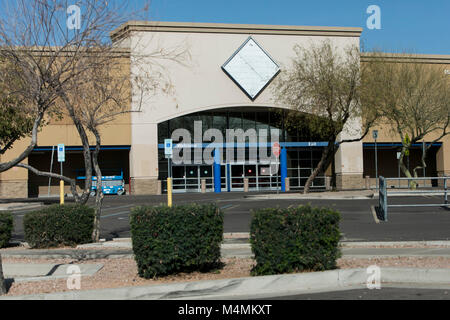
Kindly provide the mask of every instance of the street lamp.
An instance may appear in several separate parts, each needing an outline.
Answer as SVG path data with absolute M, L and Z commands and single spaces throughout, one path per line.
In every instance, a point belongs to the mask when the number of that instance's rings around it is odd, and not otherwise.
M 425 153 L 426 147 L 426 145 L 425 138 L 422 143 L 422 159 Z M 425 179 L 426 175 L 426 168 L 423 164 L 422 162 L 423 170 L 423 176 Z M 426 187 L 426 180 L 424 180 L 424 187 Z M 424 160 L 425 162 L 425 159 Z

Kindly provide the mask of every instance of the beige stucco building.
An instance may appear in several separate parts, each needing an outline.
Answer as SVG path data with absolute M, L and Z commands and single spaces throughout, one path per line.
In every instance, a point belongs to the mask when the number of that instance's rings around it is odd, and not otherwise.
M 170 93 L 141 92 L 137 86 L 133 87 L 132 109 L 141 109 L 138 113 L 126 114 L 102 129 L 103 148 L 100 161 L 103 168 L 123 170 L 128 192 L 132 194 L 154 194 L 158 192 L 158 181 L 164 181 L 168 174 L 167 161 L 164 156 L 164 139 L 170 138 L 176 128 L 186 128 L 194 135 L 194 121 L 202 121 L 204 130 L 216 128 L 223 132 L 227 129 L 281 129 L 280 144 L 286 151 L 286 173 L 290 180 L 291 189 L 301 188 L 320 157 L 322 143 L 310 133 L 290 130 L 280 127 L 281 110 L 288 108 L 279 103 L 274 95 L 272 79 L 290 65 L 295 45 L 306 47 L 328 40 L 342 50 L 350 46 L 359 46 L 362 28 L 245 25 L 151 22 L 129 22 L 111 33 L 114 44 L 128 52 L 122 58 L 130 60 L 130 77 L 153 72 L 151 64 L 147 64 L 145 56 L 164 48 L 171 52 L 184 49 L 190 57 L 182 62 L 171 59 L 159 59 L 158 66 L 166 71 L 172 86 Z M 82 169 L 81 145 L 76 131 L 70 120 L 54 121 L 43 129 L 38 138 L 38 146 L 27 161 L 40 169 L 50 170 L 52 147 L 63 142 L 66 146 L 67 154 L 63 172 L 76 178 L 78 169 Z M 373 139 L 369 135 L 364 141 L 342 144 L 335 158 L 337 187 L 341 189 L 364 188 L 364 175 L 374 177 L 373 158 Z M 248 178 L 250 190 L 268 190 L 276 188 L 283 174 L 267 176 L 267 165 L 257 162 L 227 163 L 225 158 L 220 161 L 220 184 L 222 192 L 242 190 L 244 178 Z M 50 181 L 37 177 L 23 169 L 16 168 L 0 174 L 0 197 L 21 197 L 56 194 L 58 181 Z M 201 180 L 206 179 L 208 190 L 213 191 L 215 166 L 203 163 L 173 166 L 175 192 L 200 191 Z M 400 142 L 386 127 L 379 127 L 379 173 L 388 176 L 397 176 L 395 155 Z M 450 137 L 433 146 L 427 176 L 450 174 Z M 417 63 L 433 63 L 450 67 L 450 56 L 417 55 Z M 357 137 L 361 121 L 352 118 L 341 138 Z M 0 161 L 12 158 L 28 141 L 19 141 Z M 322 188 L 326 185 L 325 172 L 314 182 L 313 187 Z M 411 156 L 412 163 L 418 157 L 413 150 Z M 392 55 L 392 59 L 402 60 L 402 55 Z M 59 171 L 59 165 L 55 161 L 52 170 Z M 362 54 L 361 63 L 371 58 Z

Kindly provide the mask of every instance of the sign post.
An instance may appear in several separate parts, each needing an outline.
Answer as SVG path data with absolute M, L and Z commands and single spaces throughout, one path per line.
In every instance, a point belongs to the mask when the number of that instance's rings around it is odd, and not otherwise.
M 375 162 L 376 180 L 376 185 L 377 191 L 379 187 L 378 178 L 378 171 L 377 154 L 377 146 L 378 130 L 373 130 L 373 138 L 375 141 Z
M 168 173 L 167 186 L 168 202 L 168 206 L 172 208 L 172 163 L 173 147 L 173 143 L 172 139 L 165 139 L 164 143 L 165 151 L 165 155 L 168 160 Z
M 401 176 L 400 168 L 400 164 L 401 152 L 397 152 L 398 172 L 398 178 L 402 177 Z M 399 190 L 401 187 L 401 182 L 402 181 L 398 180 L 399 186 Z
M 65 161 L 65 145 L 63 144 L 58 144 L 58 161 L 60 164 L 60 168 L 61 176 L 63 176 L 63 164 Z M 61 178 L 60 185 L 60 204 L 63 205 L 64 205 L 64 182 Z
M 279 163 L 279 159 L 281 152 L 281 147 L 279 143 L 277 142 L 275 142 L 272 147 L 272 151 L 273 153 L 277 159 L 277 169 L 278 169 L 276 173 L 277 180 L 277 185 L 276 190 L 277 188 L 277 195 L 279 192 L 279 183 L 278 179 L 279 169 L 278 167 Z

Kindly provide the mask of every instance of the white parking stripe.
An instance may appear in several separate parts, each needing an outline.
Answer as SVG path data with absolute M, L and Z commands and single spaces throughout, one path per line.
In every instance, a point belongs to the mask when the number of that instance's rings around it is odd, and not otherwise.
M 129 214 L 131 212 L 129 211 L 125 211 L 117 213 L 104 216 L 101 216 L 101 218 L 106 218 L 110 217 L 117 216 L 125 214 Z
M 102 209 L 102 211 L 109 211 L 117 209 L 128 208 L 126 207 L 138 206 L 134 204 L 129 204 L 127 205 L 112 207 L 110 207 Z

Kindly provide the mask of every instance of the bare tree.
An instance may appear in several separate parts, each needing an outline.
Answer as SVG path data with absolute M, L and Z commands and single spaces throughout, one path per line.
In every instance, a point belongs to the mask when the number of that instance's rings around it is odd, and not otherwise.
M 30 60 L 37 65 L 43 64 L 46 68 L 44 72 L 36 71 L 32 79 L 37 83 L 43 83 L 50 87 L 51 99 L 42 107 L 37 108 L 38 114 L 71 118 L 77 130 L 83 146 L 83 153 L 86 176 L 85 185 L 80 196 L 77 190 L 75 180 L 58 174 L 40 171 L 27 164 L 18 163 L 31 152 L 37 142 L 37 129 L 33 131 L 30 147 L 12 165 L 30 170 L 34 174 L 63 180 L 70 185 L 72 194 L 77 202 L 84 203 L 88 201 L 92 185 L 93 166 L 97 177 L 96 226 L 93 238 L 98 240 L 98 224 L 103 196 L 101 185 L 101 171 L 98 161 L 101 143 L 101 126 L 112 121 L 118 116 L 127 112 L 138 111 L 141 105 L 149 103 L 144 97 L 152 96 L 151 92 L 161 91 L 166 93 L 171 92 L 172 88 L 163 60 L 171 60 L 181 64 L 190 59 L 188 45 L 184 43 L 169 47 L 159 47 L 149 52 L 129 54 L 134 48 L 122 48 L 112 43 L 109 37 L 109 32 L 126 21 L 140 15 L 135 12 L 126 13 L 125 4 L 121 7 L 111 7 L 107 1 L 85 0 L 77 3 L 83 10 L 82 24 L 80 30 L 68 31 L 57 17 L 63 7 L 63 13 L 69 4 L 61 0 L 46 0 L 28 8 L 25 1 L 21 1 L 17 7 L 12 6 L 16 13 L 13 20 L 19 27 L 13 30 L 20 40 L 30 33 L 32 41 L 24 42 L 20 47 L 11 45 L 4 53 L 20 61 L 24 60 L 23 64 L 28 65 Z M 23 25 L 17 22 L 22 11 L 27 15 L 35 17 L 30 21 L 39 27 L 39 32 L 31 28 L 18 28 Z M 28 98 L 26 88 L 36 83 L 24 80 L 23 96 Z M 90 134 L 94 136 L 96 143 L 95 149 L 92 153 L 89 141 Z M 130 110 L 132 96 L 137 100 L 135 110 Z M 33 44 L 42 42 L 42 35 L 45 35 L 45 46 Z M 134 63 L 134 70 L 140 69 L 133 74 L 129 64 Z M 6 40 L 11 31 L 4 31 L 3 35 Z M 30 53 L 31 48 L 39 48 L 39 50 Z M 137 41 L 136 46 L 147 45 Z M 25 58 L 18 54 L 22 52 L 26 53 Z M 38 117 L 37 121 L 40 125 L 43 121 Z
M 113 50 L 109 37 L 109 32 L 125 21 L 129 16 L 123 13 L 127 11 L 127 2 L 118 2 L 103 0 L 79 0 L 75 3 L 80 10 L 79 19 L 69 26 L 67 11 L 74 1 L 64 0 L 3 0 L 0 18 L 0 61 L 9 68 L 0 68 L 0 77 L 7 86 L 1 89 L 7 90 L 8 96 L 21 102 L 21 109 L 26 109 L 33 122 L 30 134 L 31 138 L 27 147 L 11 161 L 0 163 L 0 172 L 8 170 L 23 161 L 33 150 L 37 144 L 38 132 L 45 118 L 60 114 L 61 104 L 57 104 L 57 100 L 65 101 L 65 92 L 69 92 L 76 79 L 82 79 L 87 71 L 98 68 L 102 61 L 85 58 L 95 53 L 108 59 L 108 53 Z M 85 160 L 89 161 L 89 145 L 84 139 L 86 135 L 79 123 L 74 123 L 83 141 Z M 87 170 L 87 176 L 85 190 L 89 190 L 91 182 L 91 171 Z M 82 201 L 88 200 L 85 192 L 81 197 Z
M 110 58 L 113 47 L 109 38 L 109 32 L 132 16 L 141 16 L 149 6 L 143 6 L 138 15 L 129 12 L 127 1 L 87 0 L 78 0 L 75 7 L 72 0 L 4 0 L 1 5 L 2 11 L 0 18 L 0 60 L 3 66 L 0 70 L 0 77 L 2 81 L 2 90 L 7 93 L 8 98 L 22 102 L 17 110 L 25 111 L 32 123 L 29 144 L 19 155 L 10 161 L 0 163 L 0 172 L 5 171 L 19 164 L 31 153 L 37 144 L 39 129 L 45 120 L 62 114 L 61 109 L 68 105 L 66 95 L 74 84 L 82 80 L 86 72 L 101 68 L 102 64 Z M 75 119 L 74 123 L 82 141 L 87 177 L 83 194 L 76 201 L 86 202 L 90 193 L 92 171 L 88 163 L 92 163 L 86 131 Z M 104 58 L 95 60 L 87 58 L 95 54 Z M 74 21 L 69 21 L 71 16 L 67 13 L 74 15 Z M 6 147 L 11 147 L 14 141 L 11 141 Z M 31 170 L 28 165 L 21 165 Z M 71 14 L 70 7 L 75 11 Z
M 426 161 L 427 153 L 434 143 L 440 140 L 450 133 L 450 80 L 441 66 L 418 63 L 414 60 L 412 55 L 403 55 L 402 60 L 393 61 L 384 54 L 373 52 L 366 56 L 366 69 L 368 74 L 367 81 L 375 94 L 372 97 L 384 122 L 391 124 L 391 134 L 400 138 L 402 142 L 401 156 L 398 163 L 404 175 L 409 178 L 418 177 L 418 171 L 427 167 Z M 411 172 L 405 164 L 404 159 L 409 153 L 412 145 L 421 141 L 426 144 L 421 157 L 421 164 L 417 165 Z M 410 187 L 415 188 L 418 184 L 414 181 L 410 181 Z
M 102 184 L 102 173 L 98 158 L 102 142 L 101 130 L 103 126 L 113 121 L 120 115 L 135 112 L 140 112 L 141 108 L 149 103 L 143 96 L 152 96 L 158 93 L 173 94 L 173 86 L 161 60 L 169 60 L 184 66 L 190 59 L 188 48 L 184 42 L 174 47 L 164 48 L 158 48 L 154 51 L 143 53 L 138 56 L 134 56 L 132 61 L 122 58 L 120 54 L 105 61 L 100 69 L 93 70 L 85 76 L 82 82 L 73 86 L 74 90 L 68 93 L 68 105 L 67 109 L 73 121 L 77 122 L 93 135 L 95 139 L 95 149 L 92 154 L 92 162 L 96 177 L 95 221 L 94 222 L 93 241 L 98 243 L 100 234 L 100 219 L 103 199 Z M 135 64 L 134 71 L 130 73 L 130 63 Z M 91 56 L 90 59 L 102 59 L 98 56 Z M 139 65 L 143 65 L 146 67 L 141 69 Z M 132 104 L 133 96 L 136 103 Z
M 330 166 L 341 143 L 360 141 L 366 136 L 377 117 L 376 111 L 361 103 L 361 94 L 363 90 L 361 78 L 360 57 L 359 48 L 355 46 L 349 47 L 344 50 L 340 50 L 332 45 L 329 40 L 317 45 L 312 44 L 310 48 L 305 48 L 298 46 L 294 48 L 296 55 L 292 62 L 292 66 L 281 75 L 276 86 L 276 94 L 280 101 L 288 105 L 294 114 L 287 119 L 299 119 L 294 115 L 299 112 L 308 118 L 307 125 L 311 131 L 320 133 L 328 143 L 322 153 L 320 161 L 309 177 L 304 188 L 304 193 L 308 193 L 311 185 L 318 174 Z M 359 138 L 351 139 L 338 139 L 350 119 L 361 118 L 362 128 Z M 302 122 L 296 125 L 303 126 Z

